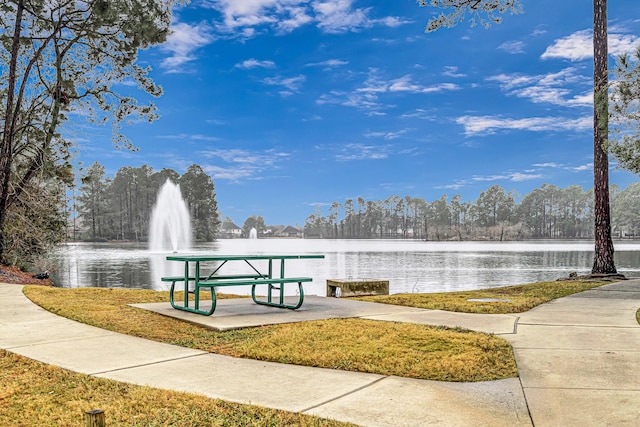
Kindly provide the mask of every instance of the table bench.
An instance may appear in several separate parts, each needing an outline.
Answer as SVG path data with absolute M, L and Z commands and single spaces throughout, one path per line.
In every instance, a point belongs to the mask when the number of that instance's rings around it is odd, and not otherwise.
M 304 290 L 302 284 L 313 280 L 309 277 L 285 277 L 285 260 L 323 258 L 323 255 L 251 255 L 215 256 L 173 255 L 167 256 L 167 260 L 185 262 L 185 276 L 178 276 L 162 277 L 162 281 L 171 282 L 170 295 L 171 306 L 176 309 L 204 315 L 212 315 L 216 308 L 217 301 L 215 289 L 219 287 L 242 286 L 251 286 L 251 292 L 252 300 L 257 304 L 294 310 L 302 306 L 304 299 Z M 228 263 L 236 261 L 244 261 L 253 271 L 252 273 L 238 274 L 219 274 L 220 269 Z M 284 285 L 290 283 L 298 283 L 298 301 L 293 304 L 287 304 L 284 300 Z M 200 293 L 202 289 L 211 291 L 211 307 L 207 310 L 200 309 Z M 184 299 L 182 305 L 176 303 L 174 296 L 176 283 L 183 283 L 184 291 Z M 203 263 L 219 263 L 209 275 L 202 275 L 200 271 Z M 262 300 L 256 297 L 256 286 L 266 285 L 267 289 L 267 300 Z M 280 277 L 274 277 L 273 270 L 273 260 L 280 262 Z M 259 261 L 267 261 L 268 265 L 267 271 L 261 271 L 255 264 Z M 194 293 L 193 307 L 189 306 L 189 293 Z M 190 274 L 189 264 L 195 264 L 195 274 Z M 278 290 L 278 298 L 274 300 L 273 291 Z M 193 292 L 189 290 L 190 282 L 194 284 Z

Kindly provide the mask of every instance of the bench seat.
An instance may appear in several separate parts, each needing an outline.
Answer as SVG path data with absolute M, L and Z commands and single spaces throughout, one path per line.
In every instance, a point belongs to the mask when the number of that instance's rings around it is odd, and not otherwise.
M 248 279 L 258 279 L 264 277 L 264 276 L 255 273 L 253 274 L 225 275 L 219 275 L 213 276 L 218 280 L 225 280 Z M 184 282 L 184 276 L 170 276 L 168 277 L 162 277 L 160 281 L 167 282 Z M 201 276 L 198 280 L 203 281 L 209 279 L 209 276 Z M 195 276 L 191 276 L 187 278 L 190 281 L 195 281 Z
M 251 286 L 251 296 L 255 304 L 294 310 L 302 306 L 304 297 L 303 283 L 312 281 L 311 277 L 281 278 L 270 278 L 254 274 L 246 274 L 244 275 L 227 275 L 215 276 L 215 280 L 209 277 L 200 277 L 193 292 L 195 296 L 195 304 L 193 308 L 187 306 L 186 294 L 185 297 L 185 303 L 183 306 L 175 304 L 174 296 L 175 286 L 176 282 L 185 282 L 185 276 L 178 276 L 162 277 L 161 281 L 171 282 L 170 295 L 170 303 L 173 308 L 205 315 L 211 315 L 215 310 L 217 301 L 215 288 L 219 287 L 240 286 Z M 298 303 L 290 304 L 285 303 L 283 287 L 285 283 L 298 283 Z M 208 288 L 211 294 L 211 307 L 207 310 L 203 310 L 199 309 L 200 289 L 206 289 Z M 261 300 L 256 297 L 255 290 L 258 285 L 267 285 L 267 300 Z M 273 301 L 272 290 L 279 290 L 279 301 Z M 195 276 L 189 277 L 186 280 L 195 282 Z
M 236 286 L 243 286 L 272 285 L 284 283 L 294 283 L 311 282 L 313 278 L 305 277 L 299 277 L 297 278 L 264 278 L 249 280 L 244 279 L 242 280 L 205 280 L 199 282 L 199 287 L 213 287 Z

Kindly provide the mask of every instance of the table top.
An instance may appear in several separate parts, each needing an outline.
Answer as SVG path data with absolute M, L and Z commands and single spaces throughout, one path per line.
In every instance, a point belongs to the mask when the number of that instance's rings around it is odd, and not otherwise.
M 268 255 L 263 255 L 171 255 L 166 257 L 167 260 L 175 261 L 192 262 L 215 261 L 254 260 L 275 260 L 298 259 L 323 259 L 325 255 Z

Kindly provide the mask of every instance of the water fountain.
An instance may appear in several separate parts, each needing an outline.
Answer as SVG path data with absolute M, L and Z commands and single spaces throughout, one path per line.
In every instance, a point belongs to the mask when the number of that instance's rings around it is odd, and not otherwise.
M 188 208 L 181 194 L 180 187 L 168 179 L 160 189 L 156 204 L 153 210 L 150 223 L 149 242 L 149 249 L 154 252 L 162 252 L 169 251 L 176 252 L 181 251 L 183 252 L 191 248 L 191 223 Z
M 257 232 L 256 228 L 251 228 L 250 231 L 249 235 L 249 239 L 257 239 Z

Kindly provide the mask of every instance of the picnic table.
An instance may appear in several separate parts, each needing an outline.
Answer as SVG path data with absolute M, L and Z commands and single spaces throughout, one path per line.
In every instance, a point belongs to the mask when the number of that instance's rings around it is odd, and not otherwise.
M 312 281 L 311 277 L 285 277 L 285 260 L 322 259 L 325 255 L 171 255 L 165 258 L 169 261 L 184 262 L 184 276 L 161 277 L 163 282 L 171 282 L 170 295 L 171 306 L 176 309 L 204 315 L 212 315 L 216 308 L 216 288 L 234 286 L 251 286 L 251 295 L 254 302 L 261 305 L 295 310 L 302 306 L 304 299 L 303 283 Z M 284 299 L 284 286 L 288 283 L 298 283 L 298 301 L 293 304 L 287 304 Z M 210 291 L 212 304 L 208 310 L 200 309 L 200 293 L 202 289 Z M 222 268 L 233 264 L 237 267 L 238 262 L 248 266 L 248 272 L 239 274 L 229 274 L 229 268 Z M 176 283 L 183 283 L 184 293 L 184 300 L 182 305 L 176 303 L 174 296 Z M 266 285 L 267 294 L 265 300 L 256 298 L 256 286 Z M 193 307 L 190 307 L 189 294 L 194 293 Z M 195 274 L 190 274 L 192 266 L 195 266 Z M 193 282 L 193 291 L 189 290 L 189 284 Z M 279 272 L 273 268 L 279 263 Z M 274 300 L 273 290 L 278 291 Z M 209 270 L 208 274 L 202 273 Z

